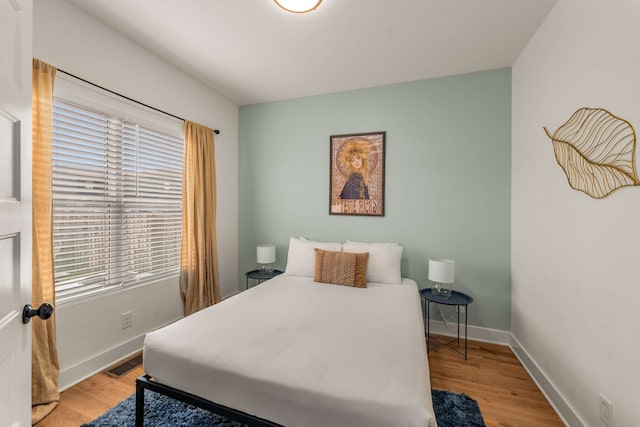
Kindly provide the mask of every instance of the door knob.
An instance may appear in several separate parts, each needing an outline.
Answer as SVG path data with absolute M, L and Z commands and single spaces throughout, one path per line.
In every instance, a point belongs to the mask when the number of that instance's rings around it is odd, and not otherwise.
M 52 305 L 48 303 L 43 303 L 38 309 L 34 309 L 30 304 L 25 305 L 23 309 L 22 316 L 22 321 L 24 324 L 29 323 L 31 318 L 37 315 L 40 319 L 45 320 L 49 319 L 53 313 L 54 309 Z

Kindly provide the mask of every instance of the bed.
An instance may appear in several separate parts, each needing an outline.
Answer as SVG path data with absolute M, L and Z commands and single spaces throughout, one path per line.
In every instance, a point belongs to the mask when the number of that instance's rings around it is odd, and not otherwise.
M 146 374 L 138 383 L 138 407 L 142 406 L 144 390 L 151 389 L 205 408 L 249 425 L 381 427 L 385 426 L 436 427 L 432 405 L 420 299 L 415 281 L 404 278 L 397 284 L 368 282 L 365 289 L 315 282 L 313 277 L 297 276 L 285 273 L 215 305 L 148 334 L 144 344 L 144 365 Z M 141 414 L 137 413 L 137 423 L 141 424 Z

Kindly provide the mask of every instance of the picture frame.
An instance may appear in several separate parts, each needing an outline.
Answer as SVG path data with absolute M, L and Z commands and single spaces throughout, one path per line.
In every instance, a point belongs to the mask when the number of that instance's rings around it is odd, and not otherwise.
M 338 215 L 384 216 L 385 208 L 385 153 L 386 131 L 336 135 L 330 136 L 330 199 L 329 214 Z

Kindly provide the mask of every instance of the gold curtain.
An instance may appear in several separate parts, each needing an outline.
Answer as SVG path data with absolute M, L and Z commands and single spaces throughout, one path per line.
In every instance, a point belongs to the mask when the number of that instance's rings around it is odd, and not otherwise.
M 215 149 L 212 129 L 189 121 L 185 121 L 185 142 L 183 196 L 183 215 L 180 284 L 180 291 L 186 316 L 214 304 L 220 301 L 218 274 L 216 231 L 216 194 Z
M 36 309 L 44 302 L 48 302 L 55 306 L 55 297 L 53 263 L 52 202 L 52 117 L 53 91 L 56 68 L 39 60 L 34 58 L 33 63 L 32 86 L 33 144 L 32 149 L 33 205 L 32 300 L 32 304 Z M 58 383 L 59 367 L 57 353 L 54 313 L 52 317 L 45 321 L 38 319 L 32 320 L 32 423 L 34 424 L 50 413 L 56 406 L 59 400 Z

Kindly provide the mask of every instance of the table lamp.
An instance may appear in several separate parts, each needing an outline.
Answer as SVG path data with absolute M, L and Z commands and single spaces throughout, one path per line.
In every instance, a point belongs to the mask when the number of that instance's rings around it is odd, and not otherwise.
M 268 244 L 266 245 L 261 245 L 257 246 L 257 263 L 261 265 L 260 272 L 263 273 L 270 273 L 274 270 L 269 266 L 276 261 L 276 250 L 275 245 Z
M 435 286 L 431 288 L 434 295 L 445 299 L 451 297 L 451 287 L 455 280 L 455 261 L 447 259 L 434 259 L 436 260 L 429 259 L 428 264 L 428 279 L 433 282 L 434 282 Z

